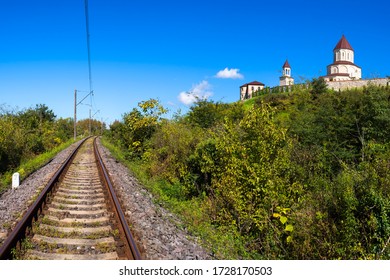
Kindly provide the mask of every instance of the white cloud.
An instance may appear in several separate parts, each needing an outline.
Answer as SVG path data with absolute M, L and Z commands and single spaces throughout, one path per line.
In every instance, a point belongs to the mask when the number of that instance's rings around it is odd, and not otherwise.
M 181 102 L 186 105 L 190 105 L 195 102 L 196 102 L 196 97 L 192 94 L 188 92 L 181 92 L 178 97 L 180 101 Z
M 241 74 L 237 72 L 239 72 L 239 69 L 230 69 L 230 71 L 227 67 L 223 70 L 220 70 L 216 75 L 217 78 L 232 79 L 242 79 L 245 77 Z
M 198 100 L 205 100 L 211 96 L 212 96 L 211 85 L 205 80 L 204 80 L 198 84 L 194 85 L 191 89 L 191 90 L 185 92 L 181 92 L 178 97 L 178 98 L 182 103 L 186 105 L 190 105 L 194 103 Z

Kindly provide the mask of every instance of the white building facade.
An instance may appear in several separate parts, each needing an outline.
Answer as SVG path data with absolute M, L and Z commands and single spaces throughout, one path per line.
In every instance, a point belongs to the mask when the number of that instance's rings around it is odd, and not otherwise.
M 282 86 L 287 86 L 292 85 L 294 84 L 294 80 L 291 76 L 291 67 L 287 59 L 282 67 L 283 71 L 282 77 L 281 75 L 280 79 L 279 77 L 280 81 L 279 85 Z
M 346 39 L 344 35 L 342 37 L 335 47 L 333 51 L 334 55 L 333 56 L 333 64 L 327 65 L 327 76 L 324 76 L 325 81 L 340 81 L 359 80 L 362 76 L 362 72 L 360 67 L 354 64 L 354 50 Z
M 260 90 L 264 89 L 264 85 L 265 86 L 263 83 L 256 81 L 254 81 L 240 86 L 240 100 L 244 100 L 249 99 L 253 97 L 253 93 Z

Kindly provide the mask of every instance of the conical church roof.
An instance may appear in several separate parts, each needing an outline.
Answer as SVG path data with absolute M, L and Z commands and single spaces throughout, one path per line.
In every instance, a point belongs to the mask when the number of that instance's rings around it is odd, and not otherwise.
M 348 49 L 353 51 L 353 49 L 343 34 L 342 37 L 337 44 L 334 49 L 334 50 L 343 49 Z
M 282 67 L 283 68 L 291 68 L 288 62 L 288 61 L 287 59 Z

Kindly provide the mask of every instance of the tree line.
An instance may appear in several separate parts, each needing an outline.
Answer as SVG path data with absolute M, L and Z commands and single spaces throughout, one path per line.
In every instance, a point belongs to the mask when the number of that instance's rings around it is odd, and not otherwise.
M 4 173 L 16 171 L 21 164 L 30 160 L 41 154 L 50 151 L 73 138 L 74 124 L 73 119 L 69 118 L 57 118 L 54 112 L 44 104 L 37 104 L 37 106 L 19 111 L 7 109 L 4 104 L 0 111 L 0 174 L 2 178 L 0 185 L 0 192 L 8 188 L 9 179 L 2 177 L 10 177 L 10 175 Z M 89 124 L 89 120 L 80 120 L 77 125 L 78 135 L 88 135 Z M 92 132 L 98 134 L 101 132 L 101 122 L 92 119 Z

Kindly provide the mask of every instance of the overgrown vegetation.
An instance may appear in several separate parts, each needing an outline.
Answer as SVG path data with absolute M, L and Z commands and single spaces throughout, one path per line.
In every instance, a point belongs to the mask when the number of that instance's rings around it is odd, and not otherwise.
M 10 187 L 12 174 L 14 172 L 19 172 L 22 179 L 46 163 L 57 153 L 72 143 L 74 125 L 73 120 L 69 118 L 65 119 L 61 118 L 57 119 L 53 111 L 49 109 L 46 105 L 39 104 L 32 108 L 26 109 L 22 111 L 15 112 L 4 108 L 0 108 L 0 194 Z M 78 135 L 87 135 L 89 124 L 88 120 L 82 120 L 78 122 Z M 91 124 L 92 133 L 101 133 L 101 123 L 93 120 Z
M 313 80 L 310 87 L 298 87 L 292 92 L 266 94 L 249 101 L 251 105 L 240 103 L 227 104 L 210 101 L 199 101 L 191 107 L 188 113 L 170 120 L 160 118 L 165 111 L 155 99 L 140 103 L 140 107 L 125 115 L 123 121 L 114 123 L 107 138 L 113 145 L 106 142 L 135 172 L 151 189 L 160 200 L 182 216 L 188 228 L 199 236 L 218 258 L 238 259 L 390 259 L 390 175 L 387 170 L 390 165 L 390 88 L 371 86 L 339 92 L 331 91 L 319 80 Z M 139 133 L 140 128 L 148 133 Z

